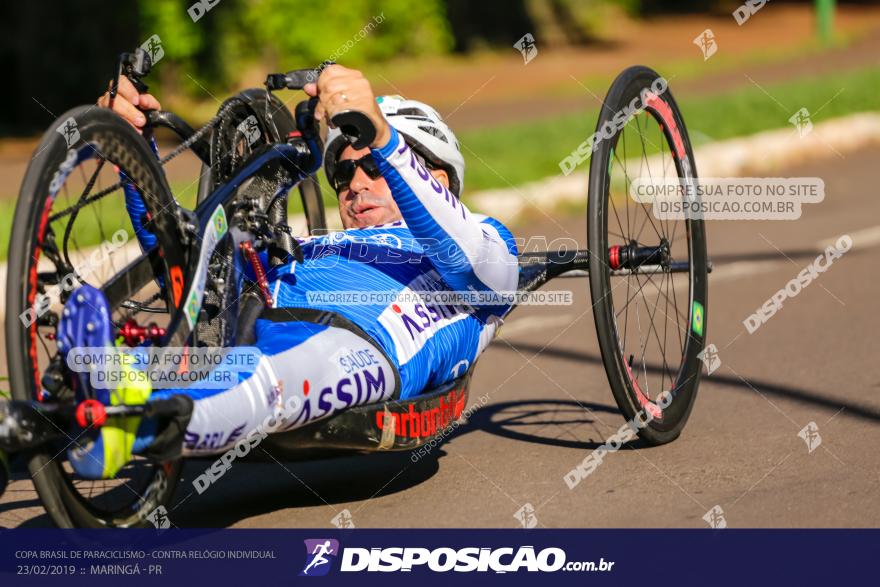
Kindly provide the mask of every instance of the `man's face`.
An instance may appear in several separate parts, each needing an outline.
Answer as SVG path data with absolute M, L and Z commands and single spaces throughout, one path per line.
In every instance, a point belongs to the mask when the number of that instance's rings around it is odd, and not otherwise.
M 392 196 L 391 191 L 385 179 L 381 176 L 372 180 L 363 169 L 358 167 L 348 187 L 342 190 L 338 195 L 338 203 L 340 215 L 344 229 L 358 228 L 397 221 L 402 218 L 400 211 Z M 356 160 L 370 154 L 370 148 L 356 150 L 348 145 L 339 156 L 339 160 L 352 159 Z

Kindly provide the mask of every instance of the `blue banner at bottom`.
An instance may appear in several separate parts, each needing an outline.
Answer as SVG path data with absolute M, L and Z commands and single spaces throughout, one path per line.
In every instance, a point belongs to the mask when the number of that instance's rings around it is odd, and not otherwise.
M 266 584 L 277 585 L 405 585 L 486 584 L 522 585 L 543 581 L 553 585 L 631 585 L 644 581 L 654 585 L 741 585 L 746 581 L 763 585 L 841 584 L 845 581 L 867 579 L 876 584 L 875 566 L 880 546 L 880 530 L 451 530 L 363 530 L 56 530 L 17 529 L 0 531 L 0 574 L 3 585 L 115 586 L 196 584 L 206 586 Z

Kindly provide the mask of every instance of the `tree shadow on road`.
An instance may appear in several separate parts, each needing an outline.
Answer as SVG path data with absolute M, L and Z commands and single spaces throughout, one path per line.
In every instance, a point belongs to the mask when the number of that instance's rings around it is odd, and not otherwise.
M 758 393 L 768 396 L 781 398 L 813 406 L 834 414 L 844 409 L 842 415 L 876 423 L 880 421 L 880 410 L 868 405 L 864 405 L 824 395 L 822 392 L 784 385 L 756 378 L 746 379 L 737 375 L 729 376 L 715 372 L 712 376 L 703 376 L 703 381 L 731 387 L 749 393 Z M 530 352 L 542 355 L 599 365 L 603 364 L 600 356 L 574 350 L 548 347 L 525 343 L 510 343 L 511 347 L 521 352 Z M 648 372 L 659 373 L 663 372 L 661 366 L 648 364 L 646 368 Z M 501 345 L 495 345 L 500 349 L 506 349 Z
M 226 527 L 246 518 L 291 508 L 326 507 L 326 527 L 342 509 L 336 504 L 346 504 L 356 522 L 358 509 L 374 498 L 393 494 L 424 482 L 435 474 L 439 467 L 436 459 L 411 460 L 409 452 L 365 454 L 299 462 L 274 461 L 237 463 L 214 484 L 199 495 L 191 482 L 212 464 L 210 460 L 195 460 L 186 463 L 173 508 L 169 508 L 169 515 L 174 523 L 182 527 Z M 288 513 L 284 520 L 297 519 Z

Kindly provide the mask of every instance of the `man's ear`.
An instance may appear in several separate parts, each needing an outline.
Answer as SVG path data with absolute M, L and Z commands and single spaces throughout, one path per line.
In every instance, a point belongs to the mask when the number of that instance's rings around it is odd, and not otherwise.
M 449 177 L 447 171 L 443 169 L 433 169 L 429 171 L 435 179 L 436 178 L 444 187 L 449 188 Z

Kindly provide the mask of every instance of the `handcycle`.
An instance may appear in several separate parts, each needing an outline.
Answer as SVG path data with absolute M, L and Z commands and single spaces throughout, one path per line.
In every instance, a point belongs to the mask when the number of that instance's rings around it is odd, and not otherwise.
M 225 101 L 214 118 L 197 131 L 172 112 L 151 112 L 143 137 L 109 109 L 80 106 L 61 115 L 43 137 L 22 184 L 11 237 L 6 300 L 6 343 L 12 401 L 0 401 L 0 448 L 25 460 L 43 505 L 53 521 L 60 527 L 131 527 L 148 525 L 146 515 L 171 501 L 181 473 L 182 459 L 173 454 L 160 458 L 137 456 L 113 480 L 95 481 L 78 478 L 60 456 L 76 439 L 67 432 L 74 419 L 83 418 L 82 404 L 76 405 L 65 367 L 55 344 L 60 308 L 71 293 L 70 283 L 91 283 L 106 295 L 120 339 L 125 345 L 189 346 L 232 346 L 248 339 L 248 326 L 267 303 L 265 274 L 257 254 L 265 251 L 270 266 L 302 255 L 287 222 L 289 192 L 297 187 L 311 234 L 327 228 L 324 207 L 313 175 L 321 166 L 321 141 L 313 119 L 314 99 L 298 102 L 293 115 L 273 92 L 300 89 L 321 72 L 315 68 L 268 75 L 264 89 L 247 90 Z M 519 292 L 531 292 L 556 278 L 587 278 L 602 360 L 614 399 L 626 421 L 639 421 L 638 434 L 647 444 L 658 445 L 677 439 L 690 415 L 698 389 L 706 330 L 708 261 L 702 220 L 655 220 L 646 206 L 627 197 L 634 165 L 693 184 L 698 178 L 685 125 L 671 92 L 654 93 L 650 87 L 659 75 L 645 66 L 628 67 L 612 83 L 598 118 L 597 131 L 612 128 L 612 136 L 594 143 L 590 159 L 587 212 L 587 249 L 520 253 Z M 301 459 L 340 454 L 416 449 L 444 437 L 445 428 L 462 415 L 474 366 L 458 378 L 414 398 L 355 407 L 301 428 L 267 437 L 263 446 L 280 458 Z M 148 230 L 155 242 L 138 244 L 132 259 L 120 268 L 109 262 L 83 268 L 82 260 L 97 240 L 83 241 L 90 234 L 107 241 L 112 226 Z M 187 149 L 203 163 L 195 205 L 189 210 L 174 197 L 162 166 Z M 172 400 L 106 407 L 103 416 L 173 418 L 179 406 Z M 333 120 L 355 146 L 369 144 L 373 130 L 362 113 L 348 112 Z M 120 56 L 117 74 L 129 77 L 140 90 L 150 66 L 148 55 L 140 51 Z M 157 128 L 167 128 L 182 141 L 172 152 L 161 157 L 152 133 Z M 423 424 L 415 434 L 398 426 L 404 415 L 415 413 Z M 637 97 L 644 100 L 640 110 L 625 110 Z M 253 279 L 244 278 L 246 266 L 253 268 Z

